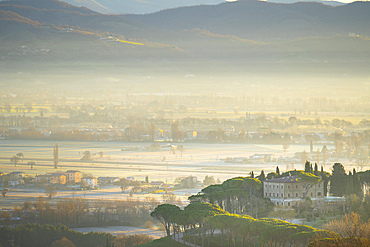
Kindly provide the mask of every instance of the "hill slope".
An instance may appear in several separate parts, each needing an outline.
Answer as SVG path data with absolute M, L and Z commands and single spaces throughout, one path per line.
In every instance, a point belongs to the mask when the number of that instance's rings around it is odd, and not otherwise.
M 199 74 L 213 75 L 217 74 L 248 75 L 278 74 L 279 76 L 304 75 L 316 76 L 328 75 L 343 76 L 343 74 L 359 76 L 369 76 L 368 65 L 370 61 L 370 40 L 366 35 L 370 26 L 368 13 L 370 4 L 358 2 L 340 7 L 332 7 L 314 3 L 280 4 L 244 0 L 239 2 L 221 4 L 216 6 L 200 6 L 179 8 L 146 15 L 107 15 L 96 13 L 87 9 L 75 7 L 56 0 L 48 0 L 46 7 L 42 8 L 46 0 L 34 0 L 30 1 L 13 1 L 0 3 L 0 65 L 2 72 L 17 71 L 24 68 L 42 71 L 84 71 L 89 73 L 99 71 L 109 74 L 163 75 L 172 74 L 190 75 Z
M 185 6 L 202 5 L 202 4 L 213 5 L 221 3 L 226 0 L 157 0 L 145 1 L 127 0 L 121 1 L 123 0 L 65 0 L 63 1 L 76 6 L 84 6 L 97 12 L 104 13 L 109 13 L 122 14 L 126 13 L 135 14 L 144 14 L 156 12 L 161 10 L 179 7 Z
M 333 7 L 317 3 L 278 4 L 251 0 L 239 0 L 241 1 L 221 4 L 214 6 L 200 6 L 179 8 L 146 15 L 129 15 L 130 18 L 150 26 L 163 29 L 176 31 L 197 28 L 208 30 L 214 33 L 231 35 L 235 35 L 243 38 L 263 40 L 280 39 L 299 38 L 315 36 L 331 36 L 337 34 L 349 35 L 347 33 L 354 33 L 366 35 L 370 35 L 370 31 L 368 28 L 370 24 L 370 3 L 366 2 L 356 2 L 338 7 Z

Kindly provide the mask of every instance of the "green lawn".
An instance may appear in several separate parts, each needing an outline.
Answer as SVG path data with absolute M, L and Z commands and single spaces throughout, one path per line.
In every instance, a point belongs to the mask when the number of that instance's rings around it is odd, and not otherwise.
M 151 242 L 140 245 L 138 246 L 143 247 L 182 247 L 187 246 L 183 244 L 166 237 L 163 238 L 157 239 Z
M 224 247 L 228 246 L 228 241 L 227 236 L 228 235 L 224 234 L 223 239 L 224 244 L 222 246 L 221 236 L 220 234 L 216 234 L 211 238 L 210 239 L 210 244 L 209 246 L 216 247 Z M 260 244 L 257 238 L 252 238 L 251 241 L 250 245 L 255 247 L 259 247 L 261 245 Z M 235 239 L 235 246 L 237 247 L 241 247 L 241 242 L 239 237 Z M 197 236 L 196 237 L 196 244 L 200 246 L 202 245 L 202 241 L 201 237 Z M 194 242 L 193 237 L 194 236 L 185 236 L 185 240 L 189 241 L 192 243 Z M 208 247 L 208 240 L 206 237 L 204 240 L 204 245 Z M 234 246 L 234 244 L 232 238 L 230 238 L 230 246 Z M 247 241 L 245 241 L 245 246 L 248 246 Z

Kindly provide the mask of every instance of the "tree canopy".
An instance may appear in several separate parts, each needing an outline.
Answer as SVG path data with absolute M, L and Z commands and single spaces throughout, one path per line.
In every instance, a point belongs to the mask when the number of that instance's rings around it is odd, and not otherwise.
M 162 205 L 158 205 L 150 215 L 161 222 L 162 223 L 166 230 L 167 236 L 170 236 L 170 228 L 176 216 L 181 210 L 178 206 L 170 204 L 160 204 Z

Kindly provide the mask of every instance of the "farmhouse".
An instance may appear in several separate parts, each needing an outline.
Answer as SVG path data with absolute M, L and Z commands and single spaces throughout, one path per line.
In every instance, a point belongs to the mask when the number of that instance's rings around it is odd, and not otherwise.
M 320 181 L 318 184 L 314 185 L 308 189 L 308 193 L 309 194 L 305 195 L 305 184 L 296 176 L 288 176 L 286 177 L 276 178 L 263 181 L 263 193 L 265 198 L 270 198 L 272 202 L 276 205 L 286 206 L 290 207 L 292 206 L 296 206 L 304 201 L 307 196 L 310 197 L 315 207 L 316 206 L 322 206 L 324 198 L 324 188 L 323 181 Z

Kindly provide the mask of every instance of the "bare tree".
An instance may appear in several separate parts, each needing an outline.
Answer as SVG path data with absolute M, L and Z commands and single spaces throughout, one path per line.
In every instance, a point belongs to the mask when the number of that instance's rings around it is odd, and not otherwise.
M 7 189 L 3 189 L 2 192 L 2 196 L 5 197 L 6 197 L 6 195 L 8 191 Z
M 16 167 L 18 162 L 19 162 L 20 158 L 16 155 L 15 155 L 11 157 L 10 160 L 11 163 L 14 164 L 15 168 Z
M 22 160 L 23 163 L 24 154 L 23 156 L 23 153 L 19 152 L 21 153 L 16 154 L 17 157 Z
M 346 214 L 342 219 L 338 220 L 332 221 L 325 225 L 325 229 L 333 231 L 337 233 L 343 238 L 352 238 L 356 237 L 361 238 L 368 236 L 370 227 L 370 223 L 362 222 L 359 214 L 352 212 L 350 214 Z
M 122 178 L 121 180 L 120 178 L 119 184 L 123 194 L 123 192 L 124 192 L 129 185 L 130 183 L 130 181 L 124 178 Z
M 54 160 L 53 158 L 54 164 L 54 169 L 57 169 L 58 168 L 59 158 L 59 151 L 58 144 L 56 144 L 53 151 Z
M 90 151 L 86 151 L 83 153 L 83 158 L 82 156 L 81 160 L 91 160 L 91 155 Z
M 33 161 L 29 161 L 28 164 L 28 166 L 29 164 L 32 170 L 33 168 L 33 166 L 37 164 Z
M 48 197 L 50 199 L 57 194 L 57 192 L 55 188 L 56 187 L 50 186 L 49 186 L 45 189 L 45 193 Z

